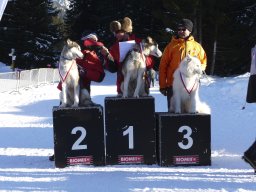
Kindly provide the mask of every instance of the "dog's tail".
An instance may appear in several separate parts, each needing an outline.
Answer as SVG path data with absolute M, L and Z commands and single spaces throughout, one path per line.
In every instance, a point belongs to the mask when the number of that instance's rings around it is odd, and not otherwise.
M 204 102 L 200 102 L 200 104 L 198 106 L 197 112 L 200 113 L 210 114 L 211 113 L 211 109 L 209 105 Z

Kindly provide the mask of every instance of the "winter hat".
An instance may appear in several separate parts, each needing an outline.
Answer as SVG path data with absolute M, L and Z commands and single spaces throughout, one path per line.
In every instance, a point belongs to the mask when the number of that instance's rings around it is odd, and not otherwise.
M 129 33 L 132 32 L 133 28 L 132 26 L 132 22 L 130 18 L 129 17 L 125 17 L 124 19 L 119 22 L 120 21 L 112 21 L 110 24 L 110 30 L 112 33 L 116 33 L 120 31 L 127 32 Z
M 193 24 L 191 20 L 187 19 L 183 19 L 179 22 L 178 27 L 184 27 L 190 31 L 191 33 L 193 29 Z
M 96 33 L 91 33 L 87 35 L 86 35 L 81 38 L 81 40 L 91 39 L 95 39 L 93 40 L 98 41 L 98 38 Z
M 112 21 L 110 24 L 110 31 L 113 33 L 115 33 L 121 30 L 121 23 L 118 21 Z
M 129 33 L 132 32 L 133 28 L 132 26 L 132 22 L 130 18 L 126 17 L 122 20 L 121 25 L 121 29 L 124 31 Z
M 98 37 L 96 33 L 89 33 L 89 34 L 82 37 L 81 40 L 84 41 L 83 43 L 85 47 L 96 46 L 100 46 L 100 47 L 104 46 L 103 43 L 99 42 L 98 41 Z
M 90 38 L 86 39 L 85 39 L 83 43 L 85 47 L 89 47 L 94 46 L 100 47 L 104 46 L 104 44 L 100 42 L 94 40 Z

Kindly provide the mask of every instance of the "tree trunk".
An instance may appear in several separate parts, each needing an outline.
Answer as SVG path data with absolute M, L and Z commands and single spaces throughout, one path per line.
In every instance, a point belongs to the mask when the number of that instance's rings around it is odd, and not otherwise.
M 214 73 L 215 67 L 216 57 L 217 43 L 217 38 L 218 34 L 217 36 L 218 30 L 218 25 L 219 24 L 215 23 L 214 38 L 213 50 L 212 57 L 212 62 L 211 66 L 210 75 L 213 75 Z
M 202 46 L 202 4 L 201 0 L 199 2 L 199 9 L 197 13 L 198 17 L 197 15 L 198 19 L 198 32 L 199 42 Z

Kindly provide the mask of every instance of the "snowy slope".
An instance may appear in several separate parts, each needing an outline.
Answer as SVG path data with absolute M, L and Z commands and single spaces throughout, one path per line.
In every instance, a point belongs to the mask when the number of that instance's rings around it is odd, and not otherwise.
M 256 121 L 255 114 L 256 108 L 255 104 L 247 104 L 245 110 L 240 110 L 244 104 L 249 74 L 245 74 L 240 76 L 223 78 L 211 77 L 202 80 L 201 93 L 201 100 L 206 102 L 211 106 L 212 112 L 211 118 L 212 150 L 212 166 L 186 167 L 165 167 L 140 165 L 95 167 L 91 166 L 77 166 L 61 169 L 55 168 L 54 163 L 47 160 L 48 156 L 53 153 L 53 140 L 52 107 L 59 104 L 57 85 L 49 85 L 24 91 L 20 94 L 13 95 L 8 93 L 0 94 L 0 112 L 1 116 L 0 125 L 0 191 L 70 191 L 74 192 L 95 191 L 123 192 L 130 191 L 134 192 L 159 191 L 173 191 L 192 192 L 205 191 L 212 192 L 219 191 L 223 192 L 228 191 L 256 191 L 256 178 L 253 174 L 253 170 L 240 159 L 243 153 L 255 139 Z M 92 87 L 92 96 L 94 102 L 104 105 L 105 96 L 115 96 L 115 74 L 107 73 L 105 80 L 102 84 L 94 83 Z M 166 111 L 166 98 L 160 94 L 157 87 L 150 89 L 155 101 L 156 111 Z
M 12 69 L 11 71 L 10 66 L 8 66 L 5 64 L 1 62 L 0 63 L 0 73 L 8 72 L 12 72 Z

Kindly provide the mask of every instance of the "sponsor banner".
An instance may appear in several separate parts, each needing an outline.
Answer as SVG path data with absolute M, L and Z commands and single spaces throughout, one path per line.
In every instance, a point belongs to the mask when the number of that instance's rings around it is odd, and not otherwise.
M 6 7 L 8 0 L 1 0 L 0 3 L 0 22 L 1 20 L 2 16 Z
M 178 165 L 194 164 L 199 164 L 199 156 L 197 155 L 189 155 L 185 156 L 173 156 L 173 164 Z
M 85 165 L 89 165 L 93 163 L 93 157 L 91 156 L 81 156 L 77 157 L 68 157 L 67 160 L 67 164 L 70 165 L 80 165 L 84 164 Z
M 118 158 L 118 163 L 121 164 L 142 164 L 144 162 L 144 158 L 143 155 L 119 155 Z

